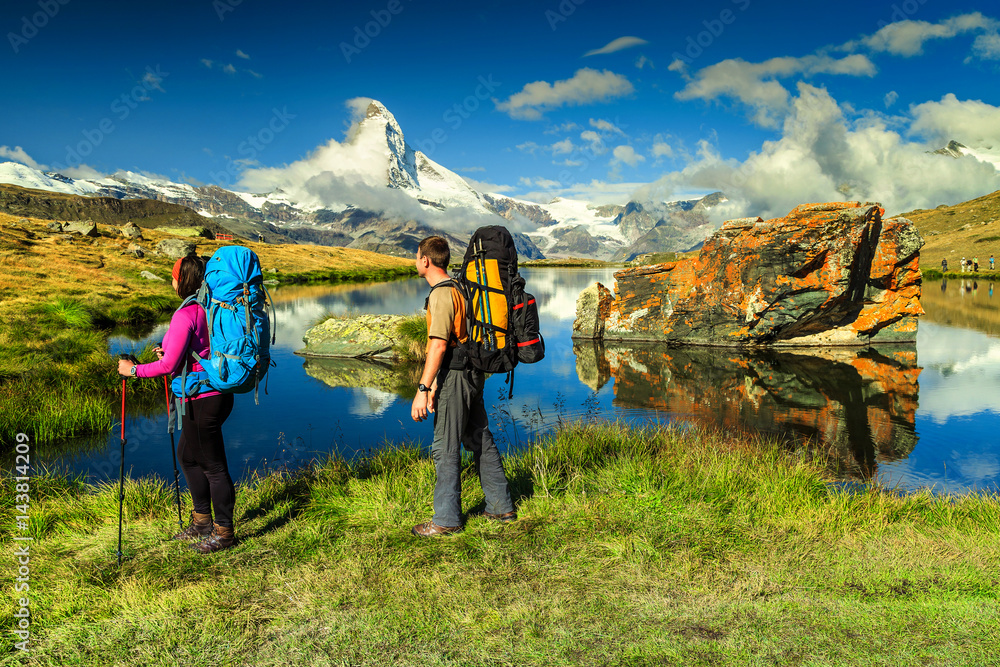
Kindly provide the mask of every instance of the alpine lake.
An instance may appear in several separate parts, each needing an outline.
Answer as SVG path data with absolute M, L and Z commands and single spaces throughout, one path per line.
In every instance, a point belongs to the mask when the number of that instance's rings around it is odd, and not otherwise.
M 614 289 L 613 269 L 522 268 L 528 287 L 539 303 L 547 356 L 539 364 L 517 366 L 511 399 L 504 374 L 488 378 L 485 398 L 494 436 L 503 452 L 526 446 L 538 436 L 574 420 L 621 420 L 631 423 L 670 423 L 764 434 L 786 440 L 790 451 L 822 456 L 845 486 L 874 481 L 904 493 L 928 487 L 935 493 L 1000 492 L 1000 286 L 977 279 L 924 281 L 917 344 L 905 346 L 810 349 L 750 353 L 735 349 L 676 347 L 574 341 L 571 337 L 577 295 L 596 280 Z M 431 422 L 414 423 L 409 410 L 420 368 L 356 360 L 303 358 L 303 333 L 325 314 L 375 313 L 415 314 L 421 311 L 428 288 L 421 278 L 379 284 L 274 286 L 277 342 L 272 348 L 273 366 L 256 406 L 252 395 L 240 395 L 223 429 L 230 469 L 237 481 L 257 472 L 295 468 L 330 453 L 351 458 L 400 443 L 418 442 L 427 448 L 432 438 Z M 174 478 L 165 407 L 154 413 L 127 417 L 125 467 L 129 475 Z M 64 442 L 45 462 L 52 469 L 68 469 L 96 483 L 118 478 L 121 445 L 118 424 L 106 434 Z M 113 337 L 110 352 L 127 352 L 162 339 L 165 323 L 143 338 Z

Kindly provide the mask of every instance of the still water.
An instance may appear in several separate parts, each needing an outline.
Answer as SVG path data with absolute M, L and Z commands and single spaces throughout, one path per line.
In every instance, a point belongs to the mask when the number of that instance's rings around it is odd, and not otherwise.
M 502 375 L 487 380 L 486 398 L 493 428 L 501 448 L 515 448 L 561 423 L 578 419 L 623 419 L 634 423 L 675 421 L 782 435 L 794 441 L 808 440 L 833 457 L 843 479 L 865 480 L 876 477 L 884 484 L 906 491 L 930 486 L 937 493 L 1000 489 L 1000 290 L 994 298 L 993 284 L 956 280 L 925 283 L 922 303 L 928 314 L 921 319 L 917 344 L 856 350 L 846 349 L 748 354 L 735 350 L 607 345 L 570 339 L 577 294 L 596 279 L 613 288 L 612 270 L 568 269 L 527 269 L 523 272 L 540 305 L 547 356 L 541 363 L 516 368 L 513 400 L 509 400 Z M 409 407 L 414 377 L 398 369 L 355 361 L 315 361 L 294 354 L 302 345 L 302 334 L 325 313 L 417 313 L 428 289 L 421 279 L 366 286 L 290 286 L 274 290 L 278 339 L 272 355 L 278 366 L 269 372 L 268 393 L 257 407 L 250 396 L 240 396 L 224 430 L 231 471 L 237 478 L 273 466 L 294 466 L 333 451 L 349 457 L 392 443 L 430 442 L 432 426 L 411 421 Z M 172 480 L 172 464 L 165 412 L 126 419 L 126 466 L 133 476 L 155 474 Z M 117 477 L 120 445 L 117 428 L 106 436 L 73 442 L 51 464 L 82 472 L 95 481 Z M 162 327 L 141 341 L 113 338 L 112 352 L 162 339 Z

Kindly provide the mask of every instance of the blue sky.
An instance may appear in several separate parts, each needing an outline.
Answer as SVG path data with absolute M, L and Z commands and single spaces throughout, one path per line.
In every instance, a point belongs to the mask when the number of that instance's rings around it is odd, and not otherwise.
M 653 200 L 724 188 L 745 211 L 777 212 L 789 202 L 835 195 L 883 200 L 901 208 L 957 201 L 1000 188 L 995 175 L 980 164 L 927 168 L 923 151 L 954 140 L 988 149 L 1000 150 L 1000 12 L 995 3 L 928 0 L 804 4 L 761 0 L 714 0 L 699 3 L 607 2 L 575 0 L 533 2 L 425 3 L 409 0 L 344 3 L 270 3 L 259 0 L 206 0 L 157 4 L 74 0 L 7 0 L 1 18 L 0 70 L 7 100 L 0 108 L 0 157 L 81 174 L 129 169 L 188 181 L 238 187 L 243 169 L 289 165 L 332 139 L 342 140 L 354 114 L 350 100 L 377 98 L 394 114 L 411 146 L 489 190 L 540 200 L 562 195 L 623 202 L 637 193 Z

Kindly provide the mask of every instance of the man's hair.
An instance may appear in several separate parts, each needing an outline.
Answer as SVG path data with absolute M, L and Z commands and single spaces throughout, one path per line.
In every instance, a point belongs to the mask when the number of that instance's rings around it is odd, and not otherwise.
M 177 291 L 179 296 L 183 299 L 197 292 L 200 287 L 204 277 L 205 268 L 202 259 L 195 255 L 190 255 L 183 258 L 180 266 Z
M 422 240 L 418 247 L 418 255 L 428 257 L 433 265 L 446 271 L 450 262 L 450 249 L 448 243 L 443 237 L 437 236 L 431 236 Z

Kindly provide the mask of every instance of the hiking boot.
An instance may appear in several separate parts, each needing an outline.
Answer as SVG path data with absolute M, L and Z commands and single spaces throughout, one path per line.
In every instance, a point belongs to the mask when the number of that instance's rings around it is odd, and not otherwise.
M 172 539 L 179 540 L 189 540 L 204 537 L 212 532 L 213 523 L 211 514 L 203 514 L 192 511 L 190 522 L 187 527 L 172 536 Z
M 483 515 L 488 519 L 501 522 L 502 523 L 507 523 L 515 521 L 518 517 L 516 511 L 511 511 L 501 514 L 494 514 L 486 512 Z
M 231 527 L 223 527 L 216 523 L 210 534 L 202 540 L 192 545 L 193 548 L 204 554 L 207 554 L 226 549 L 232 546 L 234 542 L 234 529 Z
M 436 525 L 433 521 L 428 521 L 414 526 L 411 531 L 413 535 L 420 537 L 428 537 L 440 535 L 445 535 L 457 533 L 462 530 L 462 526 L 449 527 Z

